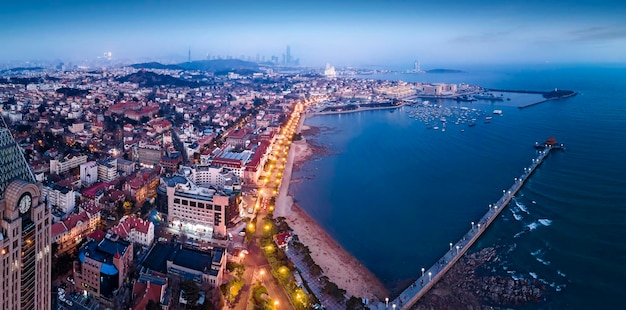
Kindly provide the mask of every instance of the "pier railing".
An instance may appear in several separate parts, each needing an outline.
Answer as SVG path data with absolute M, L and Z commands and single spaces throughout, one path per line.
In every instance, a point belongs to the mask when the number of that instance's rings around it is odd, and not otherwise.
M 466 252 L 479 238 L 486 230 L 534 172 L 536 168 L 540 166 L 551 151 L 558 147 L 546 146 L 545 149 L 538 151 L 538 156 L 532 159 L 532 164 L 528 167 L 524 168 L 524 172 L 520 176 L 515 178 L 513 185 L 509 188 L 503 190 L 503 194 L 497 202 L 489 205 L 489 209 L 483 217 L 477 222 L 471 222 L 471 228 L 460 240 L 455 243 L 450 243 L 450 248 L 437 262 L 428 269 L 424 268 L 421 269 L 421 276 L 416 280 L 396 298 L 377 305 L 374 309 L 408 309 L 412 306 L 432 288 L 444 275 Z

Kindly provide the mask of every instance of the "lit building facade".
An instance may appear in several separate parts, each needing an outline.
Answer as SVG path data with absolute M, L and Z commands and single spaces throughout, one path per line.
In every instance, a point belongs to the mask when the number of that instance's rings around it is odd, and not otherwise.
M 221 191 L 211 188 L 198 186 L 187 177 L 177 176 L 176 178 L 162 179 L 162 187 L 164 187 L 167 198 L 168 218 L 169 226 L 176 227 L 183 231 L 188 231 L 195 234 L 200 238 L 211 238 L 213 233 L 223 236 L 226 236 L 226 225 L 232 218 L 238 214 L 238 207 L 230 196 Z
M 41 185 L 36 184 L 34 177 L 23 156 L 21 148 L 17 145 L 8 129 L 0 128 L 0 282 L 0 308 L 8 310 L 19 309 L 51 309 L 51 213 L 41 193 Z

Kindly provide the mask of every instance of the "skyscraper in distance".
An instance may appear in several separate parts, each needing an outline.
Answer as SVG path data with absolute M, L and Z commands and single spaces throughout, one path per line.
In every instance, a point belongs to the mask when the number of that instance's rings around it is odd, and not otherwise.
M 51 214 L 41 193 L 41 184 L 37 184 L 20 148 L 7 128 L 0 128 L 0 269 L 2 285 L 0 285 L 0 309 L 51 309 Z
M 292 64 L 292 59 L 290 47 L 291 46 L 287 45 L 286 50 L 286 64 L 288 65 Z

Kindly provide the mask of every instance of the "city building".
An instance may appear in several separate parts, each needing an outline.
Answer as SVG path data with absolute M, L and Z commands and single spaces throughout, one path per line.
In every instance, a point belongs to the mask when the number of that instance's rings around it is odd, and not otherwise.
M 109 158 L 98 161 L 97 166 L 98 175 L 98 179 L 102 182 L 110 182 L 118 177 L 117 170 L 117 158 Z
M 141 141 L 137 149 L 137 158 L 140 164 L 144 166 L 151 167 L 160 163 L 162 154 L 162 148 L 160 145 L 152 144 Z
M 132 243 L 121 239 L 116 235 L 108 235 L 100 241 L 92 240 L 83 245 L 79 253 L 78 258 L 74 265 L 74 278 L 76 291 L 84 291 L 98 298 L 102 298 L 110 302 L 114 291 L 121 287 L 128 272 L 131 266 L 133 258 L 133 247 Z
M 94 232 L 97 228 L 101 218 L 101 208 L 93 205 L 84 205 L 80 208 L 84 210 L 77 214 L 70 214 L 65 220 L 54 223 L 51 228 L 51 242 L 57 244 L 57 254 L 65 253 L 74 249 L 89 235 Z
M 48 203 L 57 210 L 63 213 L 67 214 L 72 213 L 75 207 L 76 195 L 75 191 L 70 188 L 53 183 L 48 183 L 42 187 L 42 193 L 43 197 L 48 199 Z
M 82 164 L 87 162 L 87 155 L 69 155 L 65 157 L 60 159 L 50 159 L 50 173 L 59 175 L 69 171 L 71 169 L 79 166 Z
M 121 218 L 119 224 L 109 230 L 109 234 L 114 234 L 127 241 L 139 244 L 148 248 L 154 242 L 154 225 L 152 222 L 138 218 L 129 216 L 125 216 Z
M 171 291 L 168 279 L 166 275 L 149 269 L 148 272 L 141 274 L 135 283 L 134 281 L 132 295 L 133 305 L 132 310 L 141 310 L 146 309 L 147 305 L 150 301 L 161 304 L 161 309 L 168 310 L 171 302 Z
M 224 271 L 226 263 L 226 248 L 215 247 L 209 251 L 202 251 L 193 249 L 189 249 L 179 245 L 177 249 L 169 257 L 166 263 L 168 273 L 178 275 L 185 279 L 191 279 L 201 284 L 206 283 L 213 287 L 219 287 L 222 283 Z
M 226 236 L 226 224 L 231 221 L 239 214 L 236 196 L 230 196 L 225 193 L 214 188 L 205 187 L 201 187 L 197 185 L 186 176 L 177 175 L 174 177 L 165 177 L 161 179 L 161 191 L 166 193 L 168 214 L 167 219 L 170 226 L 193 235 L 197 238 L 202 239 L 210 239 L 214 233 L 221 236 Z
M 95 161 L 89 161 L 91 162 L 87 162 L 80 165 L 80 177 L 82 185 L 83 186 L 90 186 L 98 180 L 98 167 Z
M 36 184 L 34 177 L 19 147 L 8 129 L 0 127 L 0 275 L 0 308 L 8 310 L 29 309 L 51 309 L 52 305 L 51 300 L 51 213 L 41 192 L 40 185 Z

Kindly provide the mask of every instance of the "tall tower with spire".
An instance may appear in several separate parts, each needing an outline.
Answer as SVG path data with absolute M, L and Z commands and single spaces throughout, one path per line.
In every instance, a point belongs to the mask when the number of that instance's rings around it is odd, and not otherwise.
M 188 52 L 188 62 L 191 62 L 191 51 L 189 47 Z

